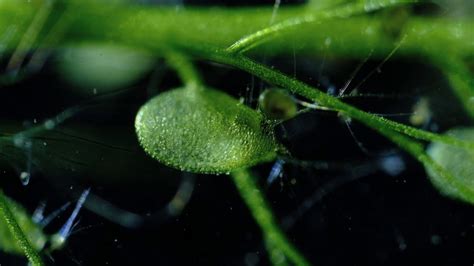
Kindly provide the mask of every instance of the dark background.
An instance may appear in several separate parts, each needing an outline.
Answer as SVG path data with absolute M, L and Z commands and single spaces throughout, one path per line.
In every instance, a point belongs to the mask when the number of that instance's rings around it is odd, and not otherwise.
M 0 122 L 26 129 L 34 120 L 43 121 L 72 106 L 82 106 L 81 111 L 57 129 L 70 133 L 59 137 L 53 132 L 45 133 L 46 137 L 54 138 L 42 152 L 34 153 L 31 183 L 25 187 L 21 185 L 17 174 L 25 165 L 25 158 L 0 163 L 0 184 L 4 191 L 31 211 L 42 201 L 47 201 L 47 213 L 67 202 L 75 200 L 85 187 L 91 187 L 93 193 L 122 208 L 143 215 L 144 223 L 138 228 L 126 228 L 109 221 L 86 209 L 81 212 L 79 224 L 64 249 L 50 254 L 54 261 L 45 258 L 52 265 L 268 265 L 267 255 L 259 230 L 228 176 L 194 175 L 195 187 L 191 200 L 181 215 L 174 217 L 163 215 L 162 208 L 172 198 L 184 174 L 161 165 L 144 154 L 135 137 L 133 123 L 138 108 L 152 95 L 181 85 L 178 77 L 158 58 L 153 71 L 131 86 L 107 94 L 85 98 L 67 88 L 73 86 L 59 76 L 54 66 L 58 58 L 53 54 L 41 70 L 14 83 L 3 85 L 0 89 Z M 472 265 L 474 250 L 474 214 L 472 206 L 442 196 L 431 184 L 422 166 L 376 133 L 355 122 L 350 125 L 356 137 L 368 149 L 370 155 L 361 151 L 342 120 L 333 112 L 313 111 L 299 116 L 277 127 L 277 135 L 290 151 L 296 162 L 285 164 L 283 177 L 272 185 L 265 182 L 273 163 L 253 168 L 277 218 L 283 222 L 310 197 L 324 188 L 326 195 L 285 231 L 288 237 L 314 265 L 404 265 L 418 263 L 429 265 Z M 376 93 L 388 96 L 383 98 L 363 97 L 347 100 L 365 110 L 386 114 L 410 113 L 415 103 L 424 96 L 429 99 L 433 115 L 426 127 L 441 132 L 455 125 L 469 125 L 443 77 L 436 69 L 417 61 L 390 59 L 383 67 L 381 72 L 368 79 L 361 88 L 361 93 Z M 293 57 L 268 58 L 261 56 L 256 59 L 324 90 L 332 86 L 340 89 L 361 61 L 297 56 Z M 246 73 L 206 62 L 197 62 L 199 70 L 209 86 L 221 89 L 237 97 L 244 97 L 247 103 L 255 107 L 259 92 L 270 86 Z M 390 176 L 377 165 L 388 155 L 401 159 L 405 166 L 399 175 Z M 381 62 L 369 58 L 352 83 L 358 83 Z M 254 1 L 192 1 L 186 5 L 220 5 L 255 4 Z M 25 259 L 0 253 L 0 265 L 26 265 Z M 70 208 L 45 229 L 50 234 L 56 232 L 70 213 Z M 326 169 L 314 169 L 319 161 L 334 165 Z M 401 122 L 408 122 L 408 116 L 388 117 Z M 420 13 L 433 10 L 432 6 L 417 8 Z M 258 1 L 260 5 L 273 5 L 272 1 Z M 57 167 L 52 160 L 65 167 Z M 339 182 L 345 185 L 331 187 Z

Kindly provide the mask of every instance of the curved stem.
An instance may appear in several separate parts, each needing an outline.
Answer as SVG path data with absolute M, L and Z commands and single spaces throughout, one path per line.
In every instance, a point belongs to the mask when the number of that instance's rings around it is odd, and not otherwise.
M 241 169 L 231 173 L 231 175 L 236 186 L 241 196 L 249 208 L 252 215 L 262 230 L 267 247 L 270 256 L 280 253 L 282 253 L 292 262 L 296 265 L 311 265 L 297 249 L 291 243 L 285 236 L 279 227 L 272 213 L 270 208 L 258 186 L 248 169 Z M 276 264 L 275 260 L 271 260 Z
M 364 1 L 348 4 L 342 7 L 333 9 L 328 11 L 320 11 L 315 14 L 311 14 L 301 17 L 291 18 L 255 32 L 240 39 L 227 48 L 227 52 L 234 53 L 241 53 L 249 50 L 269 40 L 284 31 L 297 28 L 303 24 L 318 23 L 328 19 L 337 18 L 346 18 L 358 14 L 362 14 L 380 9 L 405 3 L 414 3 L 418 1 L 414 0 L 411 1 L 407 0 L 403 1 L 397 0 L 379 0 L 377 1 Z
M 8 201 L 3 192 L 0 189 L 0 215 L 4 220 L 8 227 L 11 233 L 16 240 L 19 246 L 23 251 L 27 258 L 28 258 L 32 265 L 37 266 L 43 266 L 44 264 L 38 252 L 33 248 L 20 227 L 15 218 L 9 206 Z
M 179 52 L 170 50 L 166 54 L 166 59 L 169 64 L 174 68 L 180 78 L 187 88 L 196 88 L 200 87 L 203 83 L 199 74 L 196 70 L 192 63 L 191 63 L 187 57 Z

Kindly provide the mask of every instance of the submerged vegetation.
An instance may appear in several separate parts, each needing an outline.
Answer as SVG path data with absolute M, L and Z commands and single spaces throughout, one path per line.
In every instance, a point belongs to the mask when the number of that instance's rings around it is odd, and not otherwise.
M 223 264 L 245 264 L 300 265 L 325 265 L 311 248 L 301 243 L 311 243 L 312 237 L 299 243 L 287 235 L 290 227 L 328 194 L 342 186 L 372 174 L 382 178 L 397 178 L 406 170 L 408 179 L 421 178 L 404 168 L 422 166 L 436 189 L 449 201 L 470 206 L 474 201 L 474 143 L 472 124 L 474 116 L 474 23 L 466 2 L 467 15 L 459 14 L 461 8 L 442 1 L 428 2 L 393 0 L 327 1 L 315 0 L 288 6 L 276 0 L 273 6 L 224 7 L 220 6 L 156 5 L 126 1 L 80 1 L 42 0 L 32 1 L 0 0 L 0 51 L 4 72 L 0 79 L 0 95 L 19 90 L 36 77 L 46 76 L 35 90 L 65 103 L 37 114 L 28 118 L 6 112 L 16 107 L 5 100 L 0 127 L 0 159 L 6 162 L 5 169 L 14 169 L 25 186 L 38 172 L 57 192 L 76 186 L 82 193 L 71 216 L 57 234 L 48 235 L 41 224 L 8 191 L 18 179 L 11 175 L 2 176 L 6 196 L 0 192 L 0 250 L 8 254 L 23 255 L 34 265 L 43 265 L 47 255 L 65 246 L 82 205 L 111 222 L 136 230 L 143 227 L 160 225 L 170 218 L 179 219 L 193 191 L 195 175 L 215 175 L 232 180 L 262 233 L 256 245 L 264 245 L 267 256 L 246 255 L 240 262 L 228 261 Z M 291 215 L 281 219 L 283 209 L 273 213 L 274 204 L 265 199 L 264 182 L 270 190 L 278 178 L 283 189 L 284 168 L 287 163 L 293 170 L 289 185 L 301 184 L 303 200 L 285 211 Z M 135 189 L 135 195 L 150 204 L 149 194 L 163 210 L 156 212 L 129 211 L 117 206 L 106 196 L 98 196 L 102 187 Z M 329 142 L 320 136 L 297 139 L 298 132 L 311 131 L 313 120 L 308 114 L 329 115 L 345 127 L 328 126 Z M 116 106 L 101 111 L 104 103 L 128 103 L 125 126 L 103 121 L 107 114 L 112 117 L 121 110 Z M 394 82 L 388 78 L 372 84 L 370 80 L 384 74 L 384 67 L 393 61 L 399 62 Z M 334 171 L 346 177 L 325 182 L 314 182 L 321 170 Z M 321 72 L 341 70 L 348 67 L 352 73 L 332 76 L 344 79 L 333 81 Z M 356 98 L 384 100 L 382 108 L 357 102 Z M 328 144 L 329 150 L 312 148 L 317 139 Z M 153 187 L 161 190 L 167 197 L 143 192 Z M 380 264 L 393 264 L 385 253 L 378 258 Z M 403 71 L 403 67 L 422 64 L 409 75 Z M 350 142 L 339 141 L 340 131 L 349 133 Z M 397 234 L 400 250 L 405 250 L 404 240 Z M 442 80 L 434 85 L 429 81 L 434 74 Z M 174 186 L 178 188 L 171 201 L 166 202 Z M 47 73 L 59 76 L 48 84 Z M 387 139 L 393 144 L 372 145 Z M 29 119 L 34 122 L 21 126 L 21 121 Z M 351 144 L 357 152 L 346 153 Z M 439 101 L 450 109 L 437 108 Z M 49 103 L 40 97 L 39 106 Z M 183 177 L 179 186 L 173 178 Z M 470 256 L 458 259 L 464 263 Z M 318 190 L 310 192 L 315 183 Z M 364 70 L 368 64 L 374 70 Z M 356 130 L 362 125 L 368 129 Z

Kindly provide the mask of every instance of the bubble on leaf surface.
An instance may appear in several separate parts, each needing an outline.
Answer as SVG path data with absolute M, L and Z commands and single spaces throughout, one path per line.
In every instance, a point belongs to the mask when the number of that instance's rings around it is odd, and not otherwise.
M 263 117 L 256 111 L 246 106 L 230 96 L 222 92 L 213 89 L 205 88 L 194 89 L 190 88 L 180 88 L 165 92 L 153 98 L 140 109 L 136 117 L 135 126 L 139 140 L 146 152 L 159 161 L 167 165 L 181 170 L 199 173 L 226 173 L 239 168 L 252 166 L 261 162 L 272 160 L 276 157 L 276 151 L 277 145 L 270 130 L 264 126 Z
M 435 187 L 443 194 L 450 197 L 460 199 L 468 202 L 474 205 L 474 150 L 467 147 L 463 148 L 458 147 L 438 142 L 433 142 L 429 146 L 427 151 L 430 157 L 438 164 L 453 176 L 454 180 L 453 181 L 447 180 L 436 171 L 430 168 L 427 168 L 427 173 Z M 474 128 L 456 128 L 446 132 L 447 135 L 467 141 L 474 141 Z

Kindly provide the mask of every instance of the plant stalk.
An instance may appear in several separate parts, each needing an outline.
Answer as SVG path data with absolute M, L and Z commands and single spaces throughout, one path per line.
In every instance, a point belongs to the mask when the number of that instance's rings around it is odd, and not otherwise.
M 0 215 L 6 223 L 11 233 L 14 237 L 22 250 L 33 266 L 43 266 L 45 265 L 42 260 L 39 254 L 32 246 L 26 237 L 24 233 L 17 222 L 9 206 L 8 201 L 3 192 L 0 189 Z
M 252 215 L 262 230 L 263 234 L 270 257 L 274 256 L 277 257 L 279 253 L 283 253 L 285 257 L 296 265 L 300 266 L 305 265 L 311 265 L 297 249 L 291 243 L 286 237 L 279 227 L 272 213 L 270 208 L 258 186 L 248 169 L 241 169 L 231 173 L 231 176 L 241 196 L 249 208 Z M 281 265 L 283 262 L 280 260 L 278 264 L 273 258 L 272 263 Z

